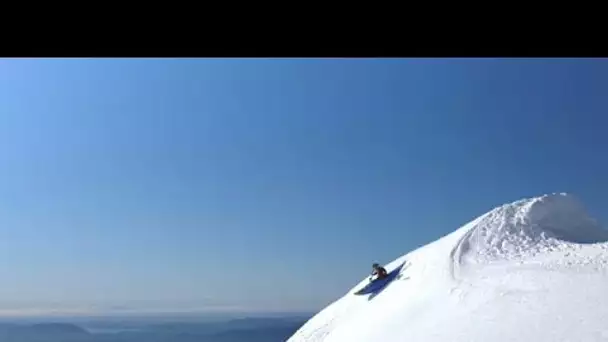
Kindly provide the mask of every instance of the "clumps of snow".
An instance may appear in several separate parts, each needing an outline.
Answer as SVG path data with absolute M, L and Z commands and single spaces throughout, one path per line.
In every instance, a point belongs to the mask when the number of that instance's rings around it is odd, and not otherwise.
M 524 258 L 534 256 L 540 253 L 572 249 L 574 244 L 589 243 L 596 243 L 608 241 L 608 231 L 604 230 L 592 219 L 588 216 L 582 204 L 571 195 L 560 193 L 518 201 L 498 207 L 483 216 L 473 225 L 456 246 L 454 255 L 459 263 L 468 262 L 483 263 Z

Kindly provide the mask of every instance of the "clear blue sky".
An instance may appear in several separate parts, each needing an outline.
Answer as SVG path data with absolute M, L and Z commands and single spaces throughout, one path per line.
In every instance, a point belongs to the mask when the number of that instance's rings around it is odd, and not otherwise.
M 571 192 L 583 200 L 594 217 L 606 222 L 608 158 L 608 64 L 606 60 L 366 60 L 362 59 L 304 60 L 154 60 L 17 60 L 3 59 L 0 68 L 0 311 L 86 305 L 140 307 L 151 305 L 163 308 L 211 306 L 293 310 L 319 309 L 365 277 L 373 261 L 386 262 L 451 231 L 495 206 L 525 197 L 552 192 Z

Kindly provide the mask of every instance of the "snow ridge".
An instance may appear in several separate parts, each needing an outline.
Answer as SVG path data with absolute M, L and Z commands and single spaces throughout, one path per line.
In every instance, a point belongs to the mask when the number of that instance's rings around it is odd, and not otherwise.
M 543 252 L 549 252 L 568 248 L 575 244 L 604 242 L 608 240 L 608 232 L 600 227 L 594 220 L 589 217 L 581 203 L 571 195 L 560 193 L 522 200 L 496 208 L 483 216 L 479 222 L 469 231 L 457 245 L 453 253 L 455 262 L 461 264 L 465 262 L 472 263 L 486 263 L 531 257 Z

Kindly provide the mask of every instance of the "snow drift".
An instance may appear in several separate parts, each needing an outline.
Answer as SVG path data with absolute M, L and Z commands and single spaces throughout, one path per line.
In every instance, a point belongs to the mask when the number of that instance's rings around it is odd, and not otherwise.
M 580 201 L 567 194 L 553 194 L 518 201 L 498 207 L 479 217 L 450 234 L 400 257 L 386 265 L 388 272 L 407 261 L 397 278 L 379 292 L 366 296 L 356 296 L 352 294 L 366 284 L 368 279 L 363 280 L 342 297 L 317 314 L 296 332 L 287 342 L 322 341 L 330 342 L 381 341 L 522 341 L 608 341 L 608 233 L 589 217 Z

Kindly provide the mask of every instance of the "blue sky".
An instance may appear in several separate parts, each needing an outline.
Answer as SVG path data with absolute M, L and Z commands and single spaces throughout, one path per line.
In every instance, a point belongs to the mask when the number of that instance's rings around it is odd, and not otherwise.
M 605 60 L 403 59 L 376 60 L 356 59 L 301 60 L 75 59 L 29 60 L 5 59 L 0 62 L 0 312 L 71 307 L 167 309 L 194 307 L 314 310 L 341 295 L 368 273 L 372 261 L 386 262 L 453 230 L 496 205 L 549 192 L 570 192 L 584 200 L 591 214 L 605 223 L 608 161 L 603 148 L 608 145 L 608 65 Z

